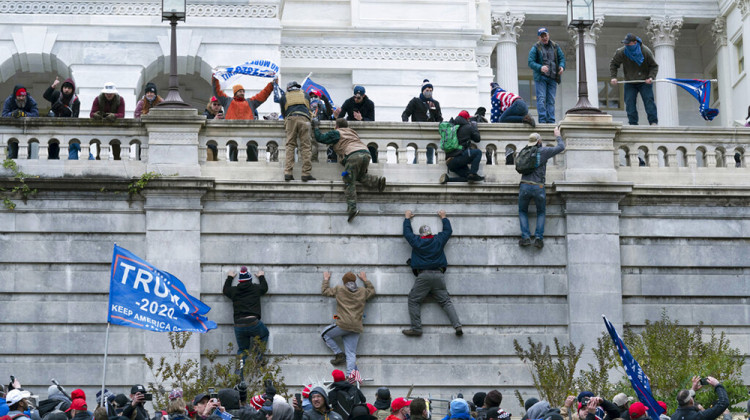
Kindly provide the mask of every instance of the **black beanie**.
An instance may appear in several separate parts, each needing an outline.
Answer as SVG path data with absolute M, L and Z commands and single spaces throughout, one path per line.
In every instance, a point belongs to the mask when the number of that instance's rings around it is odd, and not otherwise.
M 484 392 L 479 392 L 475 393 L 472 399 L 472 401 L 476 407 L 482 407 L 484 404 L 485 398 L 487 394 Z
M 540 401 L 536 398 L 533 398 L 533 397 L 526 400 L 524 406 L 525 410 L 527 411 L 535 404 Z

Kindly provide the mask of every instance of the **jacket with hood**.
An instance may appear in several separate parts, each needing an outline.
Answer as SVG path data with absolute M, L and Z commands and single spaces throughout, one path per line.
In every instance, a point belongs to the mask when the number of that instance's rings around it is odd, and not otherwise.
M 48 395 L 48 399 L 39 402 L 38 407 L 39 414 L 42 418 L 49 413 L 56 410 L 64 412 L 70 407 L 71 402 L 55 385 L 49 386 Z
M 555 414 L 560 417 L 560 410 L 556 408 L 552 408 L 548 401 L 540 401 L 530 407 L 526 414 L 528 419 L 546 419 Z
M 411 267 L 415 270 L 433 270 L 447 267 L 447 260 L 443 250 L 452 233 L 452 229 L 448 217 L 442 219 L 443 228 L 441 232 L 431 238 L 423 238 L 413 233 L 410 219 L 404 219 L 403 230 L 403 235 L 412 248 L 411 259 Z
M 455 419 L 468 420 L 474 420 L 470 413 L 470 408 L 467 402 L 464 399 L 458 398 L 450 402 L 449 409 L 449 413 L 442 419 L 445 420 Z
M 354 405 L 366 403 L 366 398 L 362 392 L 352 384 L 345 380 L 332 383 L 328 398 L 332 410 L 344 417 L 344 416 L 349 417 L 349 413 L 344 413 L 345 410 L 343 405 L 338 404 L 339 398 L 343 403 L 350 393 L 354 393 L 358 399 L 358 401 L 354 401 Z
M 232 286 L 233 276 L 228 276 L 223 287 L 223 294 L 233 301 L 234 323 L 241 323 L 243 318 L 253 316 L 260 320 L 261 318 L 261 311 L 260 296 L 264 295 L 268 291 L 268 287 L 265 276 L 258 277 L 260 284 L 253 283 L 252 280 L 240 282 L 237 286 Z
M 420 96 L 412 98 L 402 114 L 402 121 L 407 122 L 411 116 L 411 122 L 442 122 L 443 119 L 439 102 L 433 98 L 427 99 L 421 93 Z M 430 112 L 426 101 L 431 101 L 435 107 L 435 111 Z
M 240 404 L 240 397 L 239 392 L 233 389 L 225 388 L 218 391 L 218 398 L 224 408 L 225 407 L 226 411 L 238 420 L 250 420 L 254 419 L 257 411 L 252 406 L 248 405 L 241 407 Z M 170 415 L 170 420 L 173 418 Z
M 364 284 L 364 288 L 360 287 L 354 292 L 341 285 L 330 287 L 330 279 L 324 278 L 321 289 L 323 296 L 335 297 L 337 303 L 336 314 L 336 325 L 343 330 L 359 333 L 363 332 L 363 325 L 362 320 L 366 301 L 375 295 L 375 290 L 372 284 L 369 280 L 363 280 Z M 362 401 L 365 401 L 363 394 Z M 344 382 L 350 386 L 349 382 Z M 341 383 L 337 382 L 334 385 Z
M 292 420 L 294 416 L 294 411 L 292 407 L 288 403 L 284 402 L 274 402 L 272 407 L 273 411 L 273 420 Z
M 312 403 L 312 398 L 313 394 L 317 393 L 323 396 L 325 402 L 322 408 L 324 412 L 319 411 L 314 408 L 308 411 L 295 411 L 294 420 L 344 420 L 338 413 L 331 411 L 328 399 L 328 395 L 323 387 L 314 387 L 311 391 L 307 399 Z
M 461 116 L 456 117 L 451 119 L 451 123 L 459 126 L 459 127 L 456 133 L 459 145 L 463 148 L 446 153 L 446 158 L 454 157 L 459 155 L 470 148 L 472 142 L 479 142 L 481 139 L 479 131 L 476 123 L 473 123 Z
M 56 90 L 51 86 L 44 92 L 43 97 L 51 103 L 51 110 L 55 117 L 68 117 L 77 118 L 79 115 L 80 105 L 80 101 L 75 92 L 75 84 L 72 78 L 68 78 L 62 83 L 60 91 Z M 67 84 L 72 87 L 72 92 L 70 96 L 65 96 L 62 92 L 62 87 Z
M 5 100 L 2 113 L 2 117 L 12 117 L 13 112 L 20 109 L 20 110 L 25 112 L 27 117 L 38 117 L 39 115 L 37 104 L 35 101 L 27 91 L 25 107 L 20 108 L 16 102 L 16 94 L 18 90 L 26 88 L 22 85 L 16 85 L 13 90 L 13 93 Z
M 108 101 L 104 93 L 100 93 L 94 100 L 90 114 L 91 119 L 95 113 L 100 112 L 105 116 L 110 113 L 115 114 L 117 118 L 124 118 L 125 110 L 125 101 L 119 94 L 115 94 L 111 101 Z
M 654 56 L 651 50 L 641 43 L 641 50 L 644 57 L 643 62 L 639 65 L 635 62 L 629 59 L 625 54 L 625 45 L 616 50 L 610 62 L 610 75 L 612 79 L 616 79 L 619 67 L 622 65 L 624 78 L 625 81 L 636 80 L 644 80 L 649 78 L 653 79 L 657 76 L 659 67 L 655 60 Z

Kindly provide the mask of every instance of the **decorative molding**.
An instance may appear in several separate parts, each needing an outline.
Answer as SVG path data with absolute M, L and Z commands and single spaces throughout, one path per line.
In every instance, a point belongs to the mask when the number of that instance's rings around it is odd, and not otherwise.
M 483 68 L 482 67 L 486 68 L 490 67 L 490 55 L 477 55 L 476 58 L 477 67 Z
M 567 147 L 566 145 L 567 150 L 601 150 L 614 151 L 613 139 L 609 138 L 602 138 L 598 139 L 594 138 L 581 139 L 572 138 L 566 139 Z
M 727 46 L 726 18 L 720 16 L 715 19 L 711 27 L 711 32 L 716 46 L 719 47 Z
M 513 14 L 509 11 L 507 11 L 502 15 L 492 15 L 492 32 L 500 37 L 499 42 L 510 42 L 517 43 L 519 36 L 523 31 L 522 26 L 525 21 L 525 14 Z
M 590 28 L 584 30 L 584 42 L 587 44 L 596 45 L 602 29 L 604 22 L 604 17 L 597 17 L 592 24 Z M 578 30 L 573 28 L 568 28 L 568 32 L 573 42 L 576 46 L 578 42 Z
M 476 61 L 474 49 L 467 48 L 443 49 L 434 48 L 370 47 L 359 47 L 337 46 L 333 47 L 306 45 L 296 45 L 294 46 L 280 46 L 280 52 L 281 58 L 302 59 L 328 59 L 365 60 L 369 59 L 376 60 L 406 60 L 429 61 Z M 487 61 L 489 66 L 489 57 Z
M 674 47 L 679 34 L 679 32 L 683 25 L 683 19 L 680 17 L 672 17 L 666 16 L 662 18 L 651 17 L 646 29 L 652 40 L 653 47 L 666 46 L 670 46 Z
M 1 0 L 0 5 L 0 14 L 41 14 L 64 15 L 102 15 L 161 16 L 161 2 L 123 2 L 103 3 L 90 1 L 76 2 L 71 1 L 57 2 L 22 2 Z M 278 18 L 278 5 L 272 4 L 226 5 L 199 4 L 189 4 L 187 8 L 187 17 L 218 17 L 241 18 Z
M 739 9 L 743 18 L 744 19 L 750 12 L 750 1 L 748 0 L 735 0 L 734 2 L 735 6 Z

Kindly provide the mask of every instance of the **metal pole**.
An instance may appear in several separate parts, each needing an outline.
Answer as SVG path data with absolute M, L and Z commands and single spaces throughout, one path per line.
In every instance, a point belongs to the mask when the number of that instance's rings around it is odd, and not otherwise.
M 169 91 L 164 101 L 156 106 L 163 107 L 170 107 L 175 108 L 190 107 L 190 105 L 184 102 L 179 93 L 179 88 L 177 72 L 177 57 L 176 34 L 176 30 L 178 18 L 175 15 L 170 18 L 171 33 L 170 52 L 170 62 Z
M 99 402 L 99 406 L 106 407 L 104 404 L 105 394 L 106 372 L 106 366 L 108 351 L 108 346 L 110 327 L 110 323 L 107 323 L 107 327 L 106 331 L 105 342 L 104 356 L 103 367 L 102 381 L 101 396 Z
M 585 52 L 584 29 L 584 24 L 578 24 L 578 41 L 579 45 L 578 52 L 579 57 L 578 64 L 578 101 L 575 106 L 567 111 L 566 114 L 601 114 L 603 112 L 591 104 L 588 99 L 587 73 L 586 69 Z

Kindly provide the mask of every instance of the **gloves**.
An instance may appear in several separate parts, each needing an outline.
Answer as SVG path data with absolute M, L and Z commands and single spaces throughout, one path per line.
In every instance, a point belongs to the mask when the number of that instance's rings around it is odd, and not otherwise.
M 242 404 L 246 401 L 247 397 L 247 393 L 248 387 L 246 382 L 245 381 L 241 381 L 238 385 L 234 386 L 239 393 L 239 400 Z
M 23 110 L 17 109 L 12 112 L 12 117 L 17 118 L 26 117 L 26 113 Z
M 311 125 L 313 129 L 318 128 L 320 123 L 319 119 L 317 118 L 313 118 L 311 122 Z
M 114 122 L 117 118 L 117 116 L 113 113 L 107 113 L 105 116 L 106 119 L 110 122 Z
M 268 400 L 272 400 L 275 395 L 276 395 L 277 391 L 272 382 L 272 380 L 268 379 L 266 380 L 265 393 L 267 398 L 266 399 Z
M 92 115 L 92 119 L 97 120 L 101 120 L 103 117 L 102 112 L 100 111 L 98 111 L 93 114 Z

